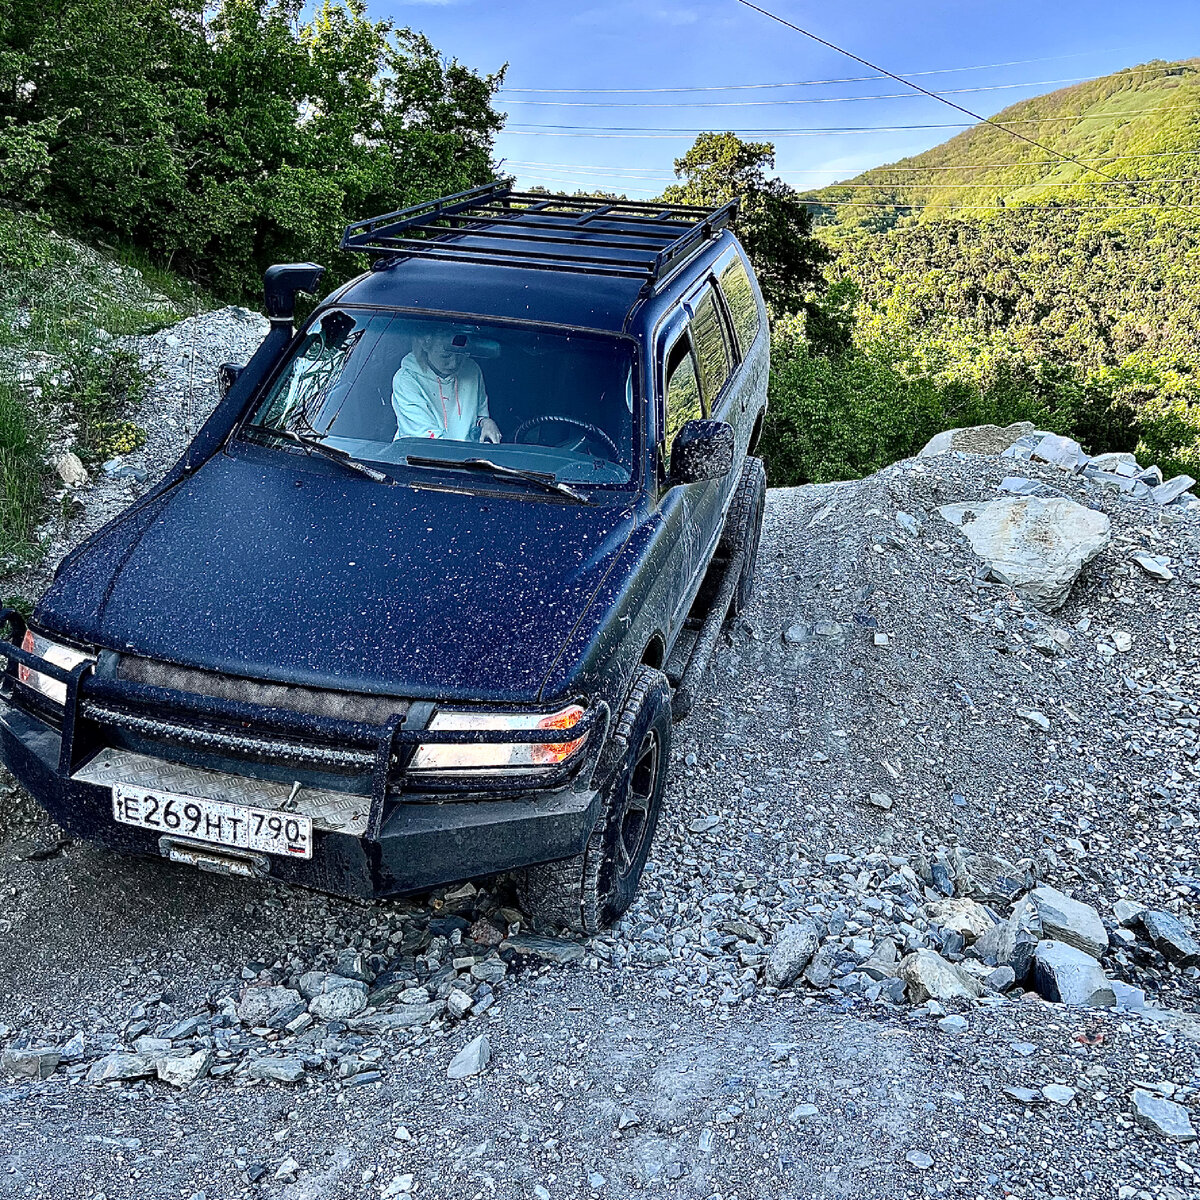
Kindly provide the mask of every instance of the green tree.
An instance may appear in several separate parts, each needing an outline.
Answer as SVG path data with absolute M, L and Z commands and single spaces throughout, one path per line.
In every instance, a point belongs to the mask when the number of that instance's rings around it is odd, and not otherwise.
M 300 0 L 122 0 L 0 0 L 0 201 L 39 206 L 54 220 L 73 231 L 136 246 L 224 294 L 253 293 L 264 266 L 281 259 L 315 257 L 343 276 L 356 265 L 334 248 L 347 221 L 482 183 L 492 176 L 492 145 L 503 120 L 490 106 L 504 73 L 480 74 L 441 54 L 420 34 L 369 17 L 363 0 L 326 0 L 305 24 Z
M 763 293 L 776 313 L 794 313 L 811 310 L 814 297 L 826 287 L 823 269 L 833 259 L 828 247 L 812 236 L 812 224 L 806 207 L 793 187 L 766 173 L 774 167 L 774 145 L 743 141 L 734 132 L 700 134 L 688 152 L 674 162 L 675 173 L 683 182 L 668 187 L 663 194 L 664 202 L 718 207 L 735 199 L 741 201 L 735 228 L 753 262 Z

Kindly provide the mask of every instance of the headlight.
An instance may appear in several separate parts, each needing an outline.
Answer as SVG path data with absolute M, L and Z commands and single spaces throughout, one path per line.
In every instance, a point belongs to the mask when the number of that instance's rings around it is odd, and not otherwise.
M 22 642 L 22 649 L 68 671 L 85 661 L 94 661 L 95 655 L 56 643 L 27 629 Z M 20 682 L 60 706 L 66 706 L 66 685 L 23 664 L 18 664 L 17 675 Z
M 544 768 L 564 762 L 579 750 L 586 740 L 586 735 L 574 740 L 550 743 L 524 742 L 486 742 L 421 744 L 409 768 L 413 772 L 430 771 L 514 770 Z M 585 709 L 574 703 L 553 714 L 513 713 L 439 712 L 429 726 L 430 730 L 522 730 L 526 729 L 569 730 L 582 718 Z

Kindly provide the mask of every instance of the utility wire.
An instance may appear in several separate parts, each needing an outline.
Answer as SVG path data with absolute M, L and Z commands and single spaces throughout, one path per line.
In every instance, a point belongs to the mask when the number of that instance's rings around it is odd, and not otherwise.
M 973 128 L 973 124 L 957 123 L 931 123 L 876 126 L 807 127 L 802 129 L 766 127 L 741 127 L 739 134 L 770 136 L 810 136 L 923 130 Z M 713 130 L 693 127 L 659 127 L 585 126 L 561 123 L 532 123 L 518 122 L 505 127 L 508 132 L 525 133 L 540 130 L 564 131 L 582 136 L 605 134 L 696 136 Z M 980 119 L 1050 153 L 1057 154 L 1061 160 L 1083 165 L 1078 159 L 1051 149 L 1033 139 L 1007 128 L 1007 124 L 1046 124 L 1095 120 L 1148 114 L 1161 111 L 1164 105 L 1148 109 L 1106 113 L 1083 113 L 1052 117 L 1030 118 L 1010 118 L 1003 123 L 990 119 Z M 1087 168 L 1103 175 L 1097 168 Z M 953 102 L 944 102 L 958 108 Z
M 656 167 L 641 168 L 628 166 L 613 167 L 597 164 L 554 163 L 529 160 L 505 159 L 508 164 L 523 168 L 545 167 L 565 169 L 574 172 L 601 172 L 634 178 L 665 178 L 675 181 L 677 177 L 665 175 L 661 169 Z M 1003 162 L 947 165 L 934 165 L 918 167 L 884 166 L 868 168 L 864 173 L 914 173 L 997 169 L 1039 165 L 1026 162 Z M 1105 161 L 1110 163 L 1138 161 L 1155 158 L 1200 156 L 1200 149 L 1156 152 L 1138 155 L 1118 155 Z M 776 171 L 777 175 L 826 174 L 827 168 L 795 168 Z M 830 186 L 867 186 L 841 182 Z
M 943 96 L 875 64 L 748 0 L 736 0 L 741 4 L 782 25 L 808 38 L 900 83 L 961 112 L 976 121 L 993 126 L 1057 158 L 1072 162 L 1088 171 L 1093 172 L 1111 180 L 1118 181 L 1116 177 L 1082 163 L 1077 159 L 1046 144 L 1007 127 L 996 120 L 982 116 Z
M 501 101 L 506 107 L 515 105 L 560 108 L 603 108 L 668 109 L 726 108 L 764 106 L 791 106 L 920 98 L 909 92 L 872 95 L 724 101 L 686 101 L 664 102 L 634 101 L 571 101 L 508 99 Z M 1052 86 L 1085 82 L 1092 77 L 1075 78 L 953 89 L 947 89 L 942 95 L 988 92 Z
M 830 85 L 872 81 L 896 77 L 886 74 L 802 81 L 647 88 L 535 88 L 503 87 L 498 94 L 606 94 L 611 95 L 701 93 Z M 904 78 L 913 78 L 1034 64 L 1090 56 L 1091 51 L 997 63 L 938 69 L 905 73 Z M 1113 53 L 1109 50 L 1094 53 Z

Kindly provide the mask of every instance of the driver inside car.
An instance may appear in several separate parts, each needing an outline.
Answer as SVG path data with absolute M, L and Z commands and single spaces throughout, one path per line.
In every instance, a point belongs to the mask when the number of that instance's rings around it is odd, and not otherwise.
M 397 421 L 395 440 L 412 437 L 435 438 L 469 442 L 498 443 L 502 440 L 499 426 L 490 418 L 486 389 L 481 369 L 470 354 L 471 329 L 464 327 L 444 326 L 414 336 L 412 352 L 405 356 L 393 378 L 391 402 Z

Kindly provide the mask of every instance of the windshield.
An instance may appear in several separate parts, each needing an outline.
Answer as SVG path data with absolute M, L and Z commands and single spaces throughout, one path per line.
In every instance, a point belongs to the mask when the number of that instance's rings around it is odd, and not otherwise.
M 629 483 L 634 459 L 633 360 L 629 342 L 608 336 L 384 313 L 330 310 L 311 323 L 253 417 L 252 425 L 313 438 L 360 461 L 404 466 L 409 456 L 453 463 L 481 457 L 515 471 L 539 472 L 563 482 L 605 486 Z

